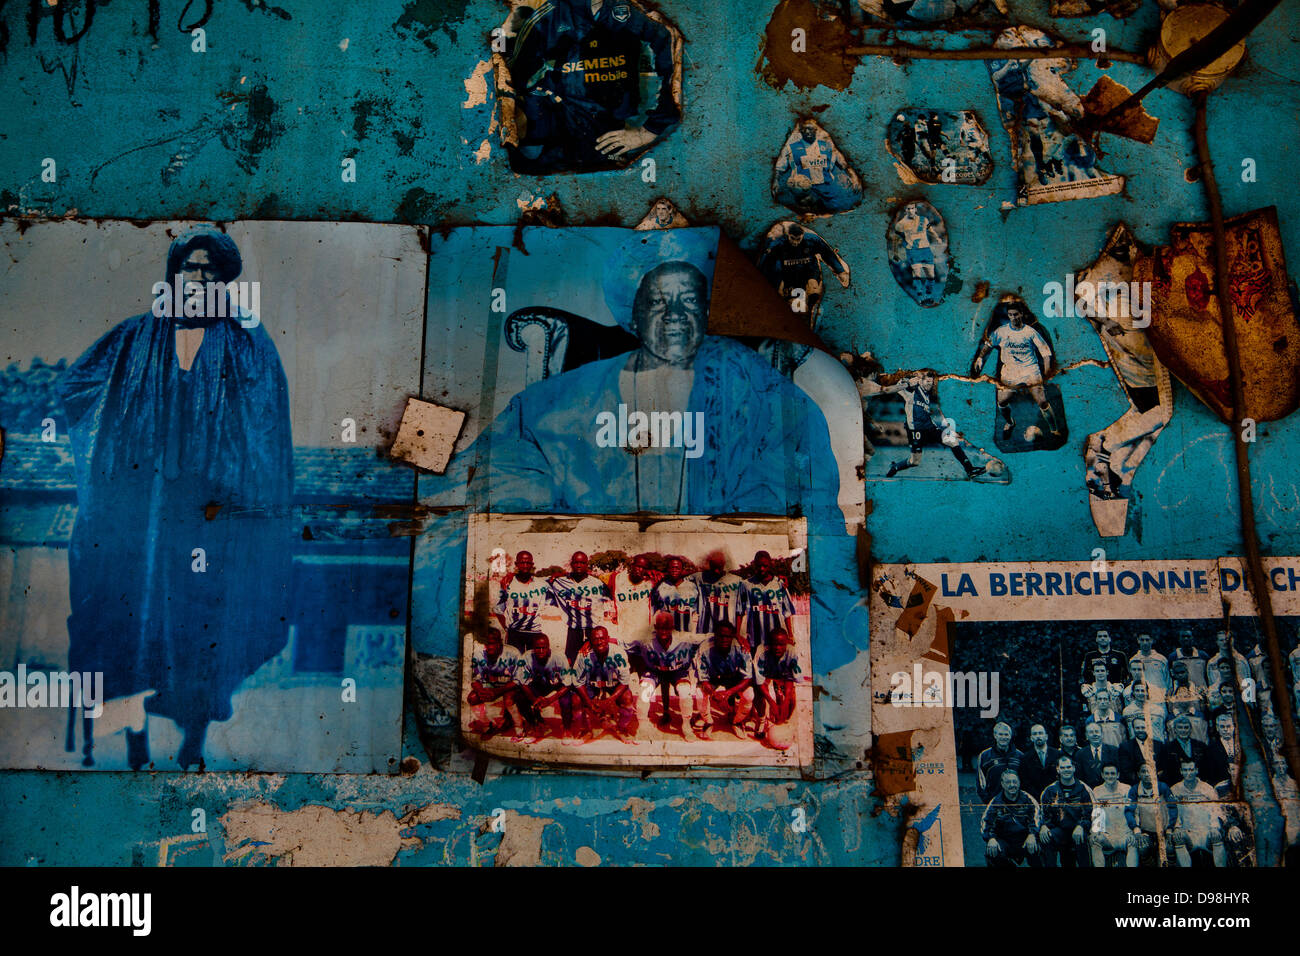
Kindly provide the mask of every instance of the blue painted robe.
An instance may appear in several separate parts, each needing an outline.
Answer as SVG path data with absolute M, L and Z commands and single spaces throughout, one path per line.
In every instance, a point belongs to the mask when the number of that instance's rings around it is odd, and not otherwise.
M 70 546 L 70 669 L 103 672 L 106 699 L 156 689 L 145 708 L 188 727 L 231 717 L 231 696 L 239 684 L 285 645 L 292 538 L 288 511 L 294 479 L 287 382 L 272 340 L 262 325 L 246 330 L 234 319 L 219 319 L 207 327 L 190 371 L 182 371 L 176 356 L 174 321 L 147 313 L 123 321 L 93 344 L 60 379 L 59 387 L 69 426 L 77 473 L 78 512 Z M 193 550 L 205 551 L 206 571 L 193 570 Z M 204 514 L 208 504 L 221 505 L 211 521 Z
M 786 515 L 794 502 L 813 526 L 844 527 L 837 501 L 839 477 L 824 416 L 809 396 L 777 373 L 752 350 L 723 337 L 706 336 L 694 360 L 694 379 L 686 411 L 704 413 L 703 454 L 685 460 L 687 492 L 682 514 L 752 513 Z M 478 465 L 470 493 L 501 513 L 529 511 L 622 514 L 636 509 L 637 493 L 634 456 L 622 447 L 601 447 L 596 443 L 598 412 L 616 412 L 621 401 L 619 378 L 629 359 L 627 354 L 595 362 L 537 383 L 516 396 L 488 430 L 464 454 Z M 642 487 L 642 508 L 672 513 L 676 502 L 648 500 Z

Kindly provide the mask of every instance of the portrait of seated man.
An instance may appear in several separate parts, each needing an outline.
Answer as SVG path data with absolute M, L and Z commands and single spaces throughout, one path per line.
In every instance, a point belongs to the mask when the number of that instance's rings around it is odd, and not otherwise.
M 989 867 L 1003 868 L 1024 865 L 1037 868 L 1042 865 L 1038 838 L 1041 822 L 1040 806 L 1036 800 L 1021 789 L 1018 772 L 1008 768 L 1002 772 L 999 782 L 1000 788 L 989 801 L 981 818 L 980 831 L 986 843 L 985 856 Z
M 661 17 L 628 0 L 544 0 L 529 7 L 517 7 L 506 26 L 509 112 L 519 133 L 516 144 L 506 143 L 513 170 L 528 174 L 605 169 L 623 165 L 680 123 L 681 35 Z M 641 65 L 645 53 L 659 85 L 653 102 L 642 108 Z
M 470 448 L 455 457 L 443 481 L 454 485 L 469 481 L 470 501 L 488 501 L 497 512 L 712 514 L 736 512 L 785 515 L 795 504 L 808 519 L 811 533 L 842 534 L 843 516 L 838 503 L 839 477 L 823 412 L 807 394 L 774 371 L 759 354 L 728 338 L 706 334 L 715 239 L 709 231 L 675 230 L 669 233 L 639 233 L 609 255 L 603 279 L 605 299 L 615 319 L 639 340 L 639 348 L 538 381 L 518 393 Z

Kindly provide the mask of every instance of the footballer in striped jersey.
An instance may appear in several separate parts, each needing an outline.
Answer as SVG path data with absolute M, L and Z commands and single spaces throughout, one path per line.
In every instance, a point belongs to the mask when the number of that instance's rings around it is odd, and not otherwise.
M 785 581 L 774 573 L 773 563 L 768 551 L 759 551 L 754 556 L 755 573 L 753 578 L 742 585 L 739 596 L 737 612 L 744 638 L 748 643 L 751 653 L 758 655 L 763 645 L 779 630 L 789 637 L 793 632 L 791 619 L 796 611 Z
M 532 636 L 542 631 L 537 619 L 543 608 L 554 603 L 551 596 L 550 583 L 534 574 L 534 559 L 531 552 L 520 550 L 515 559 L 515 573 L 506 575 L 500 582 L 493 605 L 494 615 L 505 630 L 507 644 L 522 652 L 530 649 Z
M 569 574 L 552 578 L 550 582 L 551 602 L 563 612 L 567 627 L 565 655 L 569 660 L 575 659 L 595 626 L 607 624 L 614 612 L 608 587 L 598 578 L 590 573 L 589 558 L 585 552 L 577 551 L 571 557 Z
M 505 645 L 500 631 L 490 627 L 485 633 L 481 644 L 476 644 L 471 657 L 470 691 L 467 698 L 475 717 L 469 728 L 470 732 L 491 736 L 506 729 L 508 717 L 517 731 L 521 733 L 525 723 L 514 701 L 514 692 L 518 686 L 521 659 L 517 650 Z
M 773 725 L 786 724 L 793 715 L 796 702 L 796 685 L 802 677 L 802 670 L 787 632 L 778 627 L 755 657 L 755 680 L 758 690 L 754 699 L 759 722 L 755 737 L 767 739 L 768 743 L 780 749 L 786 749 L 771 734 Z
M 647 636 L 651 628 L 651 593 L 661 577 L 649 568 L 648 560 L 645 555 L 637 555 L 631 561 L 626 571 L 617 570 L 610 576 L 608 585 L 614 604 L 614 620 L 620 644 L 627 646 Z
M 531 726 L 534 734 L 534 742 L 549 733 L 542 714 L 544 708 L 555 706 L 560 712 L 564 736 L 571 736 L 574 709 L 573 672 L 569 662 L 564 656 L 551 650 L 549 638 L 543 633 L 533 635 L 531 648 L 522 656 L 518 671 L 518 686 L 514 693 L 520 712 Z
M 691 632 L 696 630 L 696 623 L 700 615 L 701 593 L 694 577 L 685 577 L 683 561 L 675 555 L 667 560 L 665 577 L 651 591 L 651 607 L 654 614 L 665 611 L 673 614 L 675 630 Z
M 610 730 L 621 740 L 633 744 L 638 724 L 632 673 L 623 649 L 612 643 L 607 628 L 598 626 L 593 629 L 589 645 L 579 656 L 573 668 L 572 688 L 581 705 L 580 719 L 586 737 L 593 738 L 603 731 Z
M 670 694 L 675 692 L 678 699 L 682 723 L 682 735 L 687 740 L 697 739 L 690 722 L 692 714 L 697 711 L 699 692 L 695 679 L 694 656 L 704 636 L 674 628 L 674 615 L 667 610 L 655 612 L 652 635 L 638 645 L 646 670 L 641 680 L 641 687 L 637 706 L 639 719 L 646 720 L 656 692 L 658 692 L 662 709 L 659 723 L 662 728 L 669 726 L 671 719 Z
M 697 633 L 714 634 L 719 624 L 725 622 L 735 626 L 737 622 L 737 608 L 743 580 L 726 570 L 726 558 L 722 551 L 716 549 L 705 558 L 705 568 L 692 576 L 700 594 L 700 612 L 697 622 Z
M 754 666 L 752 658 L 742 642 L 736 639 L 734 625 L 724 621 L 719 623 L 713 636 L 702 644 L 695 659 L 695 665 L 701 705 L 701 726 L 699 737 L 709 740 L 715 711 L 720 711 L 730 723 L 734 737 L 744 739 L 741 727 L 750 714 L 754 699 Z

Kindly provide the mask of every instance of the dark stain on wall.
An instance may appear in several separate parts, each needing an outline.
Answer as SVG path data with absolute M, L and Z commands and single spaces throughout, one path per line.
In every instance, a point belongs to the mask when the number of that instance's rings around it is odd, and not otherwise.
M 761 77 L 774 88 L 782 89 L 788 82 L 803 90 L 822 85 L 841 91 L 848 87 L 860 58 L 839 52 L 851 45 L 852 36 L 847 26 L 838 15 L 823 12 L 813 0 L 782 0 L 767 25 L 762 45 Z M 804 31 L 802 49 L 794 50 L 794 32 L 797 28 Z
M 401 35 L 420 40 L 431 52 L 438 49 L 435 39 L 437 33 L 445 31 L 452 42 L 456 41 L 457 35 L 450 25 L 464 19 L 470 0 L 412 0 L 404 5 L 402 13 L 392 26 Z
M 245 118 L 221 128 L 221 139 L 226 148 L 235 152 L 237 165 L 246 172 L 253 173 L 259 164 L 261 153 L 275 141 L 284 131 L 284 124 L 276 119 L 277 103 L 270 95 L 265 84 L 256 84 L 247 95 L 240 93 L 226 94 L 222 97 L 234 102 L 244 101 L 248 109 Z
M 437 207 L 437 197 L 433 194 L 421 187 L 413 187 L 407 191 L 394 211 L 394 221 L 409 223 L 426 223 L 438 219 Z

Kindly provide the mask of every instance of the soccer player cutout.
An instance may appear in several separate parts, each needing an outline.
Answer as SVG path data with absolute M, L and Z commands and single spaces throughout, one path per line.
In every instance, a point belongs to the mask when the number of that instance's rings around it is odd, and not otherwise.
M 1129 405 L 1121 416 L 1103 429 L 1089 435 L 1085 445 L 1085 482 L 1098 531 L 1104 536 L 1122 535 L 1126 523 L 1127 503 L 1121 503 L 1118 518 L 1097 506 L 1100 502 L 1126 499 L 1137 469 L 1172 416 L 1173 392 L 1169 374 L 1156 356 L 1144 330 L 1151 314 L 1134 315 L 1135 302 L 1129 298 L 1134 264 L 1143 252 L 1128 226 L 1120 222 L 1112 229 L 1099 259 L 1076 274 L 1074 288 L 1083 308 L 1073 311 L 1084 316 L 1095 329 Z
M 508 61 L 512 88 L 522 117 L 522 140 L 510 156 L 516 171 L 535 174 L 567 169 L 605 168 L 628 159 L 680 124 L 680 105 L 676 98 L 681 77 L 674 50 L 681 36 L 628 0 L 541 0 L 514 37 Z M 627 122 L 640 112 L 640 65 L 643 44 L 648 46 L 659 89 L 655 102 L 648 105 L 644 126 L 629 126 Z
M 1170 787 L 1171 797 L 1179 806 L 1178 819 L 1172 831 L 1175 854 L 1180 867 L 1192 866 L 1192 851 L 1210 851 L 1215 867 L 1226 867 L 1226 852 L 1222 841 L 1220 809 L 1217 805 L 1218 795 L 1214 788 L 1207 783 L 1198 779 L 1198 762 L 1188 756 L 1180 760 L 1181 781 Z
M 857 204 L 861 197 L 861 180 L 826 131 L 814 120 L 803 120 L 788 138 L 775 164 L 771 192 L 774 200 L 800 213 L 826 214 L 846 211 Z
M 1208 712 L 1214 713 L 1226 709 L 1233 709 L 1239 693 L 1244 697 L 1248 695 L 1257 698 L 1267 687 L 1262 688 L 1250 677 L 1243 679 L 1240 688 L 1234 678 L 1232 661 L 1226 658 L 1221 658 L 1207 668 L 1212 681 L 1207 688 L 1205 698 Z
M 608 587 L 614 602 L 614 618 L 620 643 L 626 648 L 649 634 L 651 618 L 651 593 L 658 582 L 657 576 L 652 573 L 646 555 L 637 555 L 631 561 L 626 572 L 616 571 L 610 577 Z
M 589 558 L 584 552 L 578 551 L 571 556 L 570 574 L 553 578 L 550 583 L 551 602 L 563 611 L 567 623 L 566 658 L 573 661 L 588 640 L 593 627 L 607 623 L 613 613 L 609 590 L 599 578 L 589 573 Z
M 1086 867 L 1089 861 L 1088 834 L 1091 824 L 1093 801 L 1091 788 L 1075 777 L 1075 762 L 1070 756 L 1062 755 L 1057 759 L 1056 770 L 1057 780 L 1042 791 L 1039 839 L 1044 865 L 1049 867 L 1078 868 Z
M 734 625 L 725 621 L 719 622 L 713 635 L 701 645 L 695 660 L 698 687 L 700 692 L 701 716 L 699 735 L 701 739 L 710 739 L 715 711 L 719 712 L 730 722 L 733 735 L 738 739 L 744 739 L 742 728 L 754 705 L 754 663 L 743 643 L 736 639 Z
M 692 724 L 692 715 L 701 709 L 692 658 L 704 636 L 674 629 L 674 613 L 660 610 L 654 614 L 652 635 L 640 643 L 640 652 L 646 668 L 637 698 L 637 716 L 640 721 L 647 720 L 656 691 L 661 702 L 660 729 L 667 729 L 671 723 L 670 694 L 675 693 L 678 699 L 683 739 L 690 741 L 697 739 Z
M 1171 666 L 1172 688 L 1165 701 L 1169 716 L 1169 724 L 1175 726 L 1179 718 L 1185 718 L 1189 723 L 1191 737 L 1203 744 L 1208 740 L 1207 712 L 1208 708 L 1208 691 L 1205 685 L 1195 686 L 1190 683 L 1187 662 L 1177 658 Z
M 691 576 L 700 594 L 700 609 L 696 630 L 704 634 L 713 634 L 718 625 L 725 622 L 733 625 L 733 632 L 738 619 L 738 607 L 740 592 L 744 583 L 740 577 L 726 570 L 726 557 L 722 551 L 714 550 L 706 556 L 704 569 Z
M 574 694 L 572 688 L 572 671 L 567 659 L 551 650 L 549 639 L 545 634 L 535 634 L 532 639 L 532 648 L 523 655 L 519 668 L 515 699 L 519 709 L 533 733 L 533 743 L 549 734 L 542 712 L 545 708 L 553 706 L 560 711 L 564 737 L 571 737 L 572 729 Z
M 1220 661 L 1230 659 L 1236 662 L 1238 679 L 1242 681 L 1253 676 L 1247 659 L 1234 647 L 1230 635 L 1225 631 L 1218 631 L 1215 638 L 1217 649 L 1216 653 L 1210 657 L 1207 667 L 1214 668 Z
M 1107 690 L 1099 690 L 1093 696 L 1090 707 L 1090 726 L 1100 726 L 1102 742 L 1118 749 L 1126 741 L 1126 732 L 1120 711 L 1114 706 L 1112 693 Z
M 785 580 L 776 575 L 770 553 L 760 550 L 754 557 L 754 576 L 740 587 L 737 612 L 738 619 L 742 624 L 744 637 L 752 654 L 758 655 L 763 645 L 779 630 L 788 636 L 793 634 L 792 618 L 796 610 Z
M 994 725 L 992 732 L 994 745 L 981 752 L 977 759 L 977 769 L 978 777 L 977 786 L 981 802 L 987 803 L 994 795 L 1000 783 L 1002 770 L 1010 769 L 1018 772 L 1023 754 L 1012 745 L 1013 732 L 1011 726 L 1002 720 Z
M 1173 667 L 1175 662 L 1182 661 L 1186 670 L 1189 682 L 1193 685 L 1202 688 L 1208 686 L 1206 671 L 1209 656 L 1202 650 L 1195 646 L 1192 631 L 1184 630 L 1178 634 L 1178 646 L 1174 651 L 1170 662 L 1171 690 L 1173 685 Z
M 754 660 L 754 671 L 758 692 L 755 697 L 758 725 L 755 736 L 777 750 L 787 750 L 791 743 L 786 727 L 794 713 L 796 701 L 796 686 L 801 678 L 802 671 L 786 630 L 779 629 L 772 633 Z
M 1147 686 L 1147 669 L 1141 665 L 1141 661 L 1129 661 L 1128 666 L 1128 682 L 1119 689 L 1119 693 L 1112 692 L 1113 704 L 1119 708 L 1124 708 L 1134 702 L 1134 688 Z M 1147 698 L 1151 697 L 1151 688 L 1147 687 L 1147 693 Z
M 1025 863 L 1032 867 L 1040 867 L 1042 863 L 1036 834 L 1040 831 L 1041 814 L 1039 804 L 1033 797 L 1021 790 L 1019 776 L 1015 770 L 1005 768 L 1000 775 L 1000 790 L 988 803 L 981 821 L 981 833 L 986 842 L 986 857 L 990 867 L 1007 867 Z
M 967 478 L 973 478 L 985 472 L 985 468 L 973 465 L 961 447 L 961 440 L 953 430 L 946 430 L 940 426 L 945 421 L 936 400 L 932 398 L 937 378 L 933 370 L 927 369 L 883 388 L 877 394 L 900 394 L 904 402 L 907 431 L 911 453 L 908 459 L 892 462 L 885 477 L 893 477 L 900 471 L 915 467 L 921 463 L 924 445 L 938 441 L 948 448 L 963 468 Z
M 1121 682 L 1128 670 L 1123 654 L 1113 647 L 1110 632 L 1104 629 L 1098 629 L 1095 635 L 1096 648 L 1084 654 L 1080 666 L 1080 682 L 1085 683 L 1094 678 L 1094 664 L 1099 660 L 1105 663 L 1107 668 L 1107 679 L 1112 682 Z
M 1120 783 L 1117 763 L 1111 759 L 1102 765 L 1102 783 L 1093 789 L 1093 803 L 1090 844 L 1093 868 L 1104 868 L 1109 865 L 1135 867 L 1137 863 L 1137 846 L 1130 833 L 1126 816 L 1129 788 Z
M 1002 440 L 1010 439 L 1015 427 L 1010 405 L 1013 394 L 1020 389 L 1028 390 L 1053 435 L 1060 436 L 1060 425 L 1046 396 L 1044 381 L 1052 373 L 1054 360 L 1053 352 L 1045 337 L 1025 321 L 1032 315 L 1022 301 L 1013 295 L 1004 295 L 994 309 L 990 325 L 978 348 L 970 369 L 971 377 L 980 377 L 989 352 L 997 348 L 999 355 L 996 400 L 998 410 L 1003 419 Z M 1027 428 L 1024 440 L 1031 441 L 1030 432 Z
M 1092 665 L 1092 682 L 1083 684 L 1080 688 L 1080 692 L 1083 699 L 1083 710 L 1087 713 L 1092 712 L 1094 699 L 1098 693 L 1103 693 L 1122 697 L 1123 689 L 1120 684 L 1114 683 L 1110 680 L 1105 662 L 1100 660 L 1095 660 Z
M 685 578 L 682 558 L 673 555 L 667 560 L 665 577 L 651 591 L 651 610 L 653 615 L 665 610 L 673 615 L 675 630 L 695 632 L 701 609 L 701 593 L 694 577 Z
M 1125 812 L 1126 822 L 1130 828 L 1139 863 L 1154 856 L 1159 867 L 1167 865 L 1168 851 L 1172 844 L 1171 828 L 1178 821 L 1178 803 L 1173 799 L 1169 786 L 1156 780 L 1152 766 L 1143 763 L 1138 769 L 1138 782 L 1129 789 L 1128 802 Z
M 811 230 L 795 222 L 778 223 L 769 230 L 756 264 L 759 270 L 791 304 L 792 310 L 800 292 L 803 296 L 803 306 L 807 313 L 810 328 L 816 328 L 825 286 L 822 277 L 822 264 L 830 268 L 843 288 L 849 288 L 851 273 L 847 262 L 821 237 Z
M 505 575 L 499 584 L 497 597 L 493 604 L 494 615 L 505 630 L 506 643 L 522 653 L 530 649 L 535 635 L 543 632 L 537 619 L 543 608 L 552 605 L 550 582 L 534 575 L 534 557 L 530 552 L 521 550 L 515 555 L 515 573 Z
M 572 687 L 581 706 L 577 718 L 583 738 L 592 739 L 604 732 L 611 732 L 622 742 L 636 744 L 635 736 L 638 728 L 636 697 L 633 688 L 633 676 L 623 649 L 612 644 L 606 627 L 598 626 L 592 630 L 589 646 L 579 656 L 574 666 Z M 564 743 L 578 743 L 576 739 Z
M 468 729 L 489 738 L 505 729 L 508 716 L 517 732 L 521 733 L 525 725 L 514 698 L 521 661 L 518 651 L 504 644 L 500 631 L 490 627 L 484 635 L 483 642 L 476 646 L 471 657 L 471 689 L 467 698 L 475 718 Z
M 1150 633 L 1139 633 L 1137 641 L 1140 650 L 1129 659 L 1140 662 L 1144 669 L 1146 682 L 1151 690 L 1160 692 L 1159 699 L 1163 699 L 1163 694 L 1169 690 L 1171 683 L 1168 659 L 1153 649 L 1154 639 Z M 1158 696 L 1152 693 L 1153 700 Z
M 890 228 L 901 239 L 906 271 L 916 299 L 924 303 L 937 302 L 936 295 L 942 297 L 936 266 L 935 248 L 942 250 L 947 246 L 940 231 L 942 224 L 937 228 L 925 209 L 933 209 L 928 204 L 912 202 L 905 205 Z

